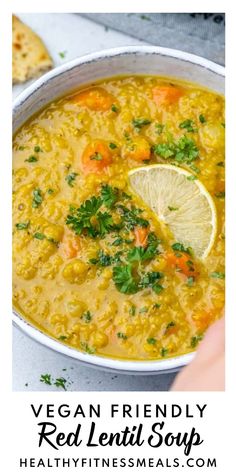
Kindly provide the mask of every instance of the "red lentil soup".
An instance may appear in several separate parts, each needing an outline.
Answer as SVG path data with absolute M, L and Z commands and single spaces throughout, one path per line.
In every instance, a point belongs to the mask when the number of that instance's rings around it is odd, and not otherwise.
M 114 77 L 89 85 L 53 102 L 23 125 L 14 137 L 13 182 L 13 292 L 15 309 L 33 324 L 58 341 L 90 354 L 129 360 L 153 360 L 182 355 L 195 349 L 208 326 L 222 315 L 224 302 L 224 100 L 220 95 L 194 84 L 168 78 L 149 76 Z M 217 235 L 211 251 L 204 260 L 198 260 L 192 251 L 171 236 L 167 238 L 156 215 L 130 189 L 128 182 L 128 171 L 139 166 L 147 166 L 155 163 L 165 163 L 178 165 L 188 170 L 204 184 L 215 203 L 217 215 Z

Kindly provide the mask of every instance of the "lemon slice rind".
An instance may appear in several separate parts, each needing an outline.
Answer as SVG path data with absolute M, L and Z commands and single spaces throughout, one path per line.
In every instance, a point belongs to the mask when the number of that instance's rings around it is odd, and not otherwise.
M 131 170 L 128 174 L 131 188 L 151 209 L 157 216 L 160 222 L 164 223 L 169 229 L 175 240 L 183 244 L 192 248 L 196 257 L 203 259 L 207 257 L 211 250 L 215 240 L 217 229 L 217 220 L 215 204 L 211 196 L 199 179 L 192 180 L 193 174 L 183 168 L 167 164 L 154 164 L 143 167 L 139 167 Z

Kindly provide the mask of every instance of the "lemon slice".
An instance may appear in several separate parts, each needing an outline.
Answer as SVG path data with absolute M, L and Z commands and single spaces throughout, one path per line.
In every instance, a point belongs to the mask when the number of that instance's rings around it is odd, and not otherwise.
M 135 168 L 129 172 L 129 180 L 131 187 L 152 210 L 161 222 L 167 225 L 174 239 L 188 247 L 192 248 L 196 257 L 203 259 L 208 255 L 214 243 L 217 227 L 217 219 L 215 206 L 211 196 L 202 183 L 198 180 L 189 172 L 182 168 L 176 166 L 161 164 L 156 164 L 143 167 Z

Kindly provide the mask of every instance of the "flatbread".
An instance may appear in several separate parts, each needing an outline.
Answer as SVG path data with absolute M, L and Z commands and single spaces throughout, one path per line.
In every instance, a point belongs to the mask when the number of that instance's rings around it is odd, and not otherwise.
M 17 17 L 13 14 L 13 21 L 12 28 L 13 26 L 12 41 L 12 71 L 13 83 L 22 83 L 29 79 L 34 78 L 40 75 L 51 68 L 53 64 L 50 56 L 45 46 L 39 36 L 37 35 Z

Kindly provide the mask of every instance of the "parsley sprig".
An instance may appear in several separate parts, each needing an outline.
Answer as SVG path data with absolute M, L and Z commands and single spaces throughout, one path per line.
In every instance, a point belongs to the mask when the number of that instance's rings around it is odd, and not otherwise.
M 78 235 L 79 235 L 83 232 L 94 238 L 98 235 L 98 229 L 93 222 L 92 219 L 95 216 L 102 205 L 102 201 L 101 197 L 97 197 L 93 196 L 91 199 L 87 200 L 78 208 L 70 207 L 70 213 L 66 219 L 66 224 L 71 227 L 72 230 Z M 100 223 L 101 221 L 101 215 L 100 217 Z
M 119 199 L 119 191 L 118 189 L 107 184 L 103 184 L 101 190 L 101 197 L 104 205 L 108 208 L 112 208 L 114 205 Z
M 131 264 L 126 264 L 119 266 L 115 266 L 113 269 L 113 280 L 117 289 L 122 293 L 129 294 L 133 294 L 137 292 L 138 290 L 138 282 L 135 278 L 133 273 L 132 266 Z
M 122 293 L 129 294 L 133 294 L 148 287 L 152 288 L 155 293 L 158 294 L 163 290 L 163 286 L 158 281 L 163 277 L 163 274 L 159 272 L 147 272 L 140 275 L 133 264 L 128 263 L 126 264 L 118 265 L 113 268 L 113 280 L 117 289 Z
M 84 234 L 94 238 L 99 237 L 97 236 L 103 237 L 107 234 L 121 229 L 121 227 L 128 229 L 133 229 L 136 225 L 143 226 L 148 226 L 149 222 L 140 216 L 142 210 L 133 206 L 128 208 L 118 202 L 122 200 L 129 200 L 130 196 L 114 187 L 112 187 L 107 184 L 103 184 L 99 196 L 93 196 L 87 200 L 78 208 L 71 206 L 70 208 L 70 212 L 67 216 L 66 223 L 77 235 Z M 115 224 L 111 211 L 115 210 L 121 217 L 121 224 Z M 106 211 L 107 207 L 110 211 Z
M 137 246 L 129 250 L 128 254 L 127 255 L 127 260 L 130 262 L 142 262 L 150 260 L 154 257 L 160 253 L 158 249 L 158 244 L 159 246 L 160 241 L 155 234 L 155 233 L 151 232 L 148 236 L 147 245 L 146 247 Z
M 192 139 L 185 135 L 175 142 L 171 140 L 171 141 L 165 143 L 161 143 L 153 146 L 154 155 L 155 154 L 165 159 L 171 158 L 179 163 L 183 163 L 190 164 L 199 157 L 199 151 L 195 143 Z

